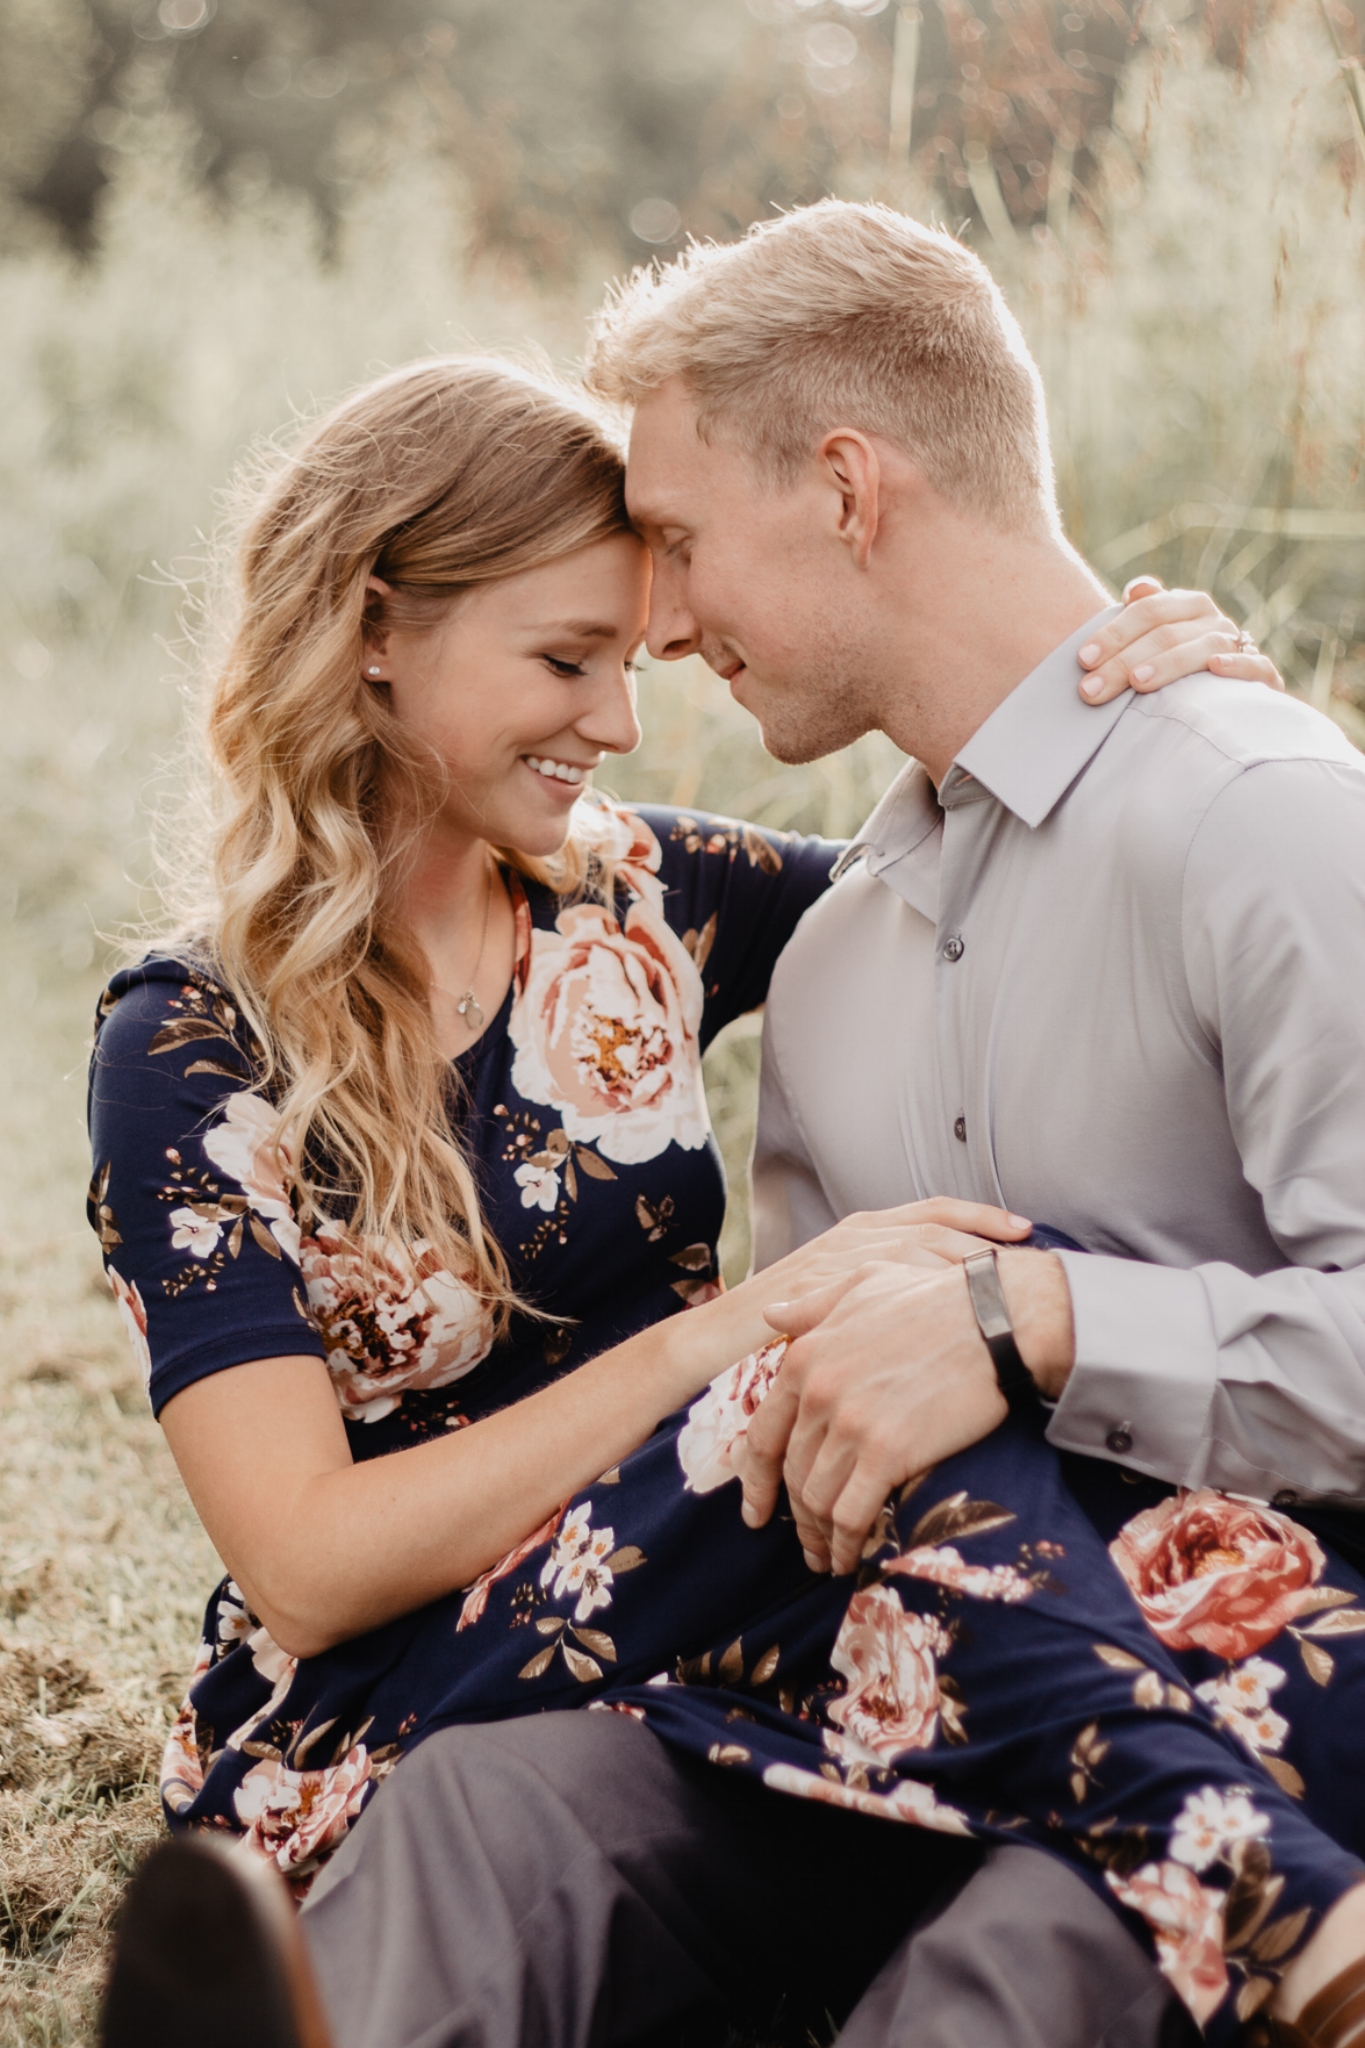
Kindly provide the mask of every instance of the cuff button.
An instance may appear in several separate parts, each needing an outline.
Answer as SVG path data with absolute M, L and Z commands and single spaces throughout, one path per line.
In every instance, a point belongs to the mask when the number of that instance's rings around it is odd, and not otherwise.
M 1298 1505 L 1300 1497 L 1298 1492 L 1294 1488 L 1283 1488 L 1273 1495 L 1271 1504 L 1277 1508 L 1288 1509 Z
M 1124 1423 L 1111 1428 L 1106 1435 L 1105 1441 L 1107 1449 L 1115 1455 L 1121 1455 L 1131 1450 L 1133 1442 L 1130 1424 Z

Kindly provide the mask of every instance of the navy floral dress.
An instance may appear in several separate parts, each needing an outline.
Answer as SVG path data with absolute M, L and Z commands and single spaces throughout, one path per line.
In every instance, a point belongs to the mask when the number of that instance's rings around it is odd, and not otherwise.
M 1053 1451 L 1027 1409 L 888 1503 L 852 1580 L 812 1576 L 786 1519 L 746 1529 L 731 1459 L 782 1358 L 778 1343 L 736 1365 L 469 1587 L 312 1659 L 287 1657 L 227 1579 L 214 1591 L 187 1700 L 168 1742 L 160 1783 L 170 1825 L 233 1831 L 303 1889 L 407 1751 L 438 1727 L 577 1705 L 634 1715 L 675 1745 L 785 1792 L 952 1834 L 1028 1841 L 1068 1858 L 1141 1935 L 1211 2040 L 1232 2041 L 1338 1896 L 1365 1876 L 1365 1778 L 1350 1755 L 1365 1705 L 1365 1581 L 1298 1521 L 1212 1492 L 1185 1494 Z M 613 810 L 614 900 L 565 901 L 512 875 L 518 935 L 513 983 L 499 1017 L 454 1067 L 454 1114 L 519 1292 L 566 1322 L 520 1321 L 495 1345 L 477 1298 L 422 1245 L 360 1246 L 339 1218 L 302 1236 L 272 1159 L 273 1110 L 252 1088 L 252 1045 L 226 992 L 186 962 L 156 957 L 116 977 L 102 1001 L 92 1073 L 92 1222 L 155 1409 L 196 1379 L 255 1358 L 311 1352 L 326 1361 L 357 1460 L 403 1449 L 503 1407 L 635 1332 L 714 1293 L 725 1186 L 701 1088 L 701 1052 L 720 1027 L 762 1001 L 777 954 L 825 883 L 837 848 L 677 811 Z

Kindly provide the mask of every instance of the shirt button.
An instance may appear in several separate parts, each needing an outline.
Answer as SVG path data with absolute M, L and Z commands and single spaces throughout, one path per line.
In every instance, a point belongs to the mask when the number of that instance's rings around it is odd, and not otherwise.
M 1124 1423 L 1111 1428 L 1105 1438 L 1106 1446 L 1110 1452 L 1116 1455 L 1122 1455 L 1131 1450 L 1133 1441 L 1130 1424 Z
M 953 1126 L 953 1132 L 956 1139 L 965 1143 L 967 1135 L 965 1118 L 960 1116 L 955 1119 Z
M 953 935 L 945 941 L 942 950 L 943 956 L 947 961 L 955 963 L 962 957 L 965 949 L 965 943 L 959 935 Z
M 1275 1493 L 1272 1498 L 1272 1505 L 1278 1508 L 1286 1509 L 1291 1508 L 1298 1504 L 1300 1497 L 1298 1492 L 1292 1488 L 1283 1488 Z

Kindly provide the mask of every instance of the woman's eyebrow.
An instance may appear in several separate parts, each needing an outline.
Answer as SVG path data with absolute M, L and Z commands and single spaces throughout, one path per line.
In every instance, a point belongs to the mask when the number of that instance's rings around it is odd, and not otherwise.
M 532 636 L 543 636 L 549 634 L 561 634 L 577 638 L 610 640 L 618 637 L 620 630 L 618 625 L 587 620 L 572 620 L 557 619 L 528 625 L 525 630 Z

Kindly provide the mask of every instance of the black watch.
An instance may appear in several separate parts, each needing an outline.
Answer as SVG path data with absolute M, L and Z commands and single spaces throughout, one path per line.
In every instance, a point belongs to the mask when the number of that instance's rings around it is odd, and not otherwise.
M 1011 1406 L 1017 1406 L 1038 1395 L 1036 1384 L 1019 1351 L 1000 1281 L 995 1248 L 988 1248 L 968 1256 L 963 1262 L 972 1306 L 982 1336 L 990 1353 L 1000 1389 Z

